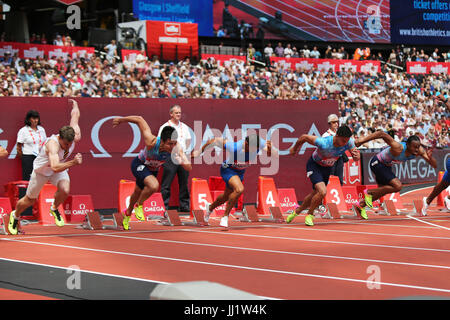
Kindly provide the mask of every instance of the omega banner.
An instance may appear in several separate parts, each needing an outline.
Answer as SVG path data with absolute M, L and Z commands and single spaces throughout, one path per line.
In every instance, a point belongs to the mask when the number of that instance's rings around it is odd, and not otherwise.
M 443 171 L 447 170 L 444 166 L 449 155 L 448 149 L 434 149 L 433 155 L 437 161 L 437 168 L 435 169 L 428 164 L 421 156 L 415 158 L 415 159 L 398 164 L 393 164 L 393 173 L 399 178 L 402 183 L 407 184 L 429 182 L 437 182 L 439 171 Z M 375 178 L 369 166 L 370 159 L 377 153 L 375 152 L 362 152 L 361 155 L 362 164 L 363 172 L 362 170 L 363 180 L 365 185 L 376 184 Z
M 297 197 L 300 201 L 312 187 L 306 177 L 305 164 L 314 149 L 309 145 L 304 145 L 297 156 L 289 156 L 287 152 L 301 134 L 320 134 L 327 130 L 326 118 L 328 114 L 337 112 L 337 102 L 333 101 L 234 100 L 177 99 L 131 99 L 77 98 L 81 113 L 80 124 L 82 138 L 75 148 L 74 154 L 80 152 L 83 156 L 83 164 L 70 168 L 71 186 L 71 194 L 78 195 L 91 194 L 95 209 L 117 208 L 119 179 L 135 180 L 130 169 L 130 163 L 144 145 L 137 126 L 125 123 L 115 128 L 112 127 L 112 119 L 117 116 L 142 115 L 149 124 L 154 134 L 158 133 L 159 127 L 169 119 L 169 108 L 176 103 L 182 107 L 182 121 L 191 128 L 192 143 L 189 150 L 194 144 L 198 147 L 212 137 L 215 131 L 229 139 L 233 139 L 233 132 L 239 129 L 243 131 L 256 130 L 265 138 L 268 134 L 272 136 L 273 145 L 280 149 L 279 162 L 275 161 L 271 163 L 263 159 L 247 169 L 244 181 L 244 203 L 256 203 L 256 198 L 258 175 L 273 176 L 278 188 L 295 188 Z M 8 158 L 0 160 L 0 187 L 11 181 L 21 180 L 21 166 L 20 159 L 16 158 L 16 142 L 18 130 L 22 127 L 26 112 L 31 109 L 40 111 L 42 126 L 46 129 L 47 135 L 56 134 L 61 126 L 69 124 L 71 108 L 67 98 L 40 98 L 2 97 L 0 101 L 0 144 L 7 149 L 10 154 Z M 205 157 L 196 159 L 189 177 L 208 179 L 209 176 L 220 176 L 220 165 L 223 160 L 223 156 L 212 160 Z M 175 204 L 179 201 L 173 196 Z

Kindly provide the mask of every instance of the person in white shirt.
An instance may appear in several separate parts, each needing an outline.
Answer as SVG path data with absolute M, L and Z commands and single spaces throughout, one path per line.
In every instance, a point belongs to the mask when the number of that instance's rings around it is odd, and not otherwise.
M 188 183 L 189 171 L 185 170 L 182 165 L 175 164 L 170 157 L 163 165 L 163 174 L 161 184 L 161 192 L 166 209 L 168 210 L 170 198 L 172 182 L 176 175 L 178 176 L 179 192 L 179 212 L 190 212 L 190 196 L 188 188 Z M 178 145 L 182 148 L 185 154 L 190 145 L 191 139 L 190 130 L 188 126 L 180 121 L 182 113 L 181 107 L 178 105 L 174 105 L 169 109 L 170 119 L 159 128 L 158 136 L 160 135 L 164 127 L 169 126 L 175 128 L 178 134 Z
M 144 69 L 145 67 L 146 62 L 147 64 L 148 58 L 145 50 L 141 50 L 139 54 L 136 57 L 136 68 L 139 69 Z
M 117 55 L 118 57 L 117 50 L 116 40 L 111 40 L 111 43 L 104 47 L 104 51 L 105 50 L 107 54 L 106 57 L 110 63 Z
M 271 45 L 271 43 L 268 43 L 267 47 L 265 47 L 264 52 L 266 58 L 270 58 L 273 54 L 273 49 Z
M 35 110 L 31 110 L 27 112 L 24 122 L 25 126 L 18 131 L 17 138 L 17 156 L 21 159 L 22 171 L 22 180 L 29 181 L 33 168 L 33 163 L 38 154 L 40 146 L 43 144 L 47 137 L 45 130 L 41 125 L 39 112 Z
M 33 205 L 38 197 L 43 186 L 49 181 L 58 188 L 57 190 L 49 213 L 55 218 L 55 224 L 60 227 L 64 226 L 64 220 L 57 208 L 65 201 L 69 194 L 70 188 L 70 178 L 68 172 L 69 168 L 82 163 L 82 155 L 78 152 L 72 160 L 68 160 L 74 149 L 76 142 L 80 141 L 81 137 L 81 133 L 79 125 L 80 111 L 77 103 L 74 99 L 69 99 L 72 105 L 70 125 L 64 126 L 59 130 L 59 134 L 55 134 L 48 138 L 39 149 L 39 153 L 34 162 L 33 169 L 26 193 L 26 195 L 17 201 L 16 208 L 10 214 L 8 226 L 8 230 L 10 234 L 15 235 L 18 233 L 18 222 L 22 213 L 29 207 Z
M 329 129 L 322 135 L 322 137 L 335 136 L 338 128 L 339 128 L 339 119 L 337 115 L 335 114 L 330 114 L 327 119 L 329 125 Z M 338 176 L 340 181 L 341 185 L 343 185 L 343 174 L 344 162 L 344 158 L 348 159 L 346 155 L 342 155 L 335 163 L 331 171 L 331 175 L 333 175 Z
M 291 48 L 291 44 L 287 44 L 287 46 L 284 50 L 284 57 L 288 58 L 292 56 L 293 54 L 293 50 Z

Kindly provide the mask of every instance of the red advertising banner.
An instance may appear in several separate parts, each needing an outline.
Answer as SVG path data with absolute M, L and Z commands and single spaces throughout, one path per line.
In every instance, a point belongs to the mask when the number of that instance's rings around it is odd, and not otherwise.
M 449 74 L 450 72 L 450 62 L 417 62 L 407 61 L 407 73 L 422 74 L 429 74 L 427 73 L 440 74 L 440 73 Z
M 140 51 L 138 50 L 133 50 L 123 49 L 121 50 L 122 60 L 124 61 L 126 60 L 130 62 L 134 62 L 136 61 L 136 57 L 140 54 Z
M 35 59 L 39 57 L 41 59 L 45 57 L 50 58 L 54 57 L 57 58 L 62 58 L 65 60 L 70 57 L 73 58 L 84 57 L 82 58 L 90 59 L 95 53 L 95 47 L 70 47 L 64 46 L 46 45 L 10 42 L 0 42 L 0 57 L 4 57 L 5 53 L 9 52 L 12 57 L 17 54 L 19 58 L 24 59 Z
M 312 187 L 306 176 L 306 163 L 315 147 L 307 144 L 303 145 L 297 156 L 289 156 L 289 149 L 301 134 L 320 135 L 327 130 L 326 115 L 337 112 L 338 106 L 336 101 L 311 101 L 277 100 L 275 104 L 270 100 L 241 100 L 213 99 L 135 99 L 77 98 L 81 113 L 80 124 L 82 138 L 75 148 L 74 154 L 80 152 L 83 156 L 83 164 L 70 168 L 69 174 L 71 178 L 71 195 L 91 195 L 95 208 L 116 208 L 118 201 L 118 184 L 121 179 L 135 180 L 130 170 L 130 163 L 144 145 L 138 127 L 124 123 L 113 129 L 112 120 L 115 116 L 140 115 L 144 117 L 151 127 L 152 132 L 156 134 L 163 123 L 167 122 L 169 110 L 172 105 L 177 104 L 182 107 L 182 121 L 190 127 L 192 143 L 187 152 L 195 145 L 197 149 L 214 135 L 215 127 L 219 135 L 235 140 L 232 131 L 248 132 L 254 129 L 264 137 L 265 133 L 272 135 L 272 144 L 279 149 L 280 157 L 272 162 L 260 160 L 246 170 L 244 181 L 245 190 L 244 197 L 246 203 L 256 203 L 258 176 L 273 177 L 278 188 L 295 188 L 297 199 L 302 200 Z M 56 134 L 61 127 L 68 124 L 70 119 L 70 105 L 66 98 L 45 98 L 1 97 L 0 102 L 0 110 L 8 117 L 0 117 L 0 144 L 8 150 L 9 154 L 8 158 L 0 159 L 0 166 L 2 170 L 0 177 L 0 190 L 4 190 L 3 186 L 9 182 L 21 179 L 21 163 L 15 147 L 18 130 L 22 127 L 25 115 L 31 107 L 39 111 L 42 124 L 48 135 Z M 219 150 L 217 159 L 209 160 L 205 156 L 195 159 L 189 178 L 190 184 L 192 178 L 207 179 L 211 176 L 220 176 L 220 166 L 224 159 Z M 263 171 L 271 168 L 273 175 Z
M 168 22 L 164 21 L 146 21 L 148 56 L 156 55 L 163 59 L 181 59 L 191 56 L 198 57 L 198 25 L 194 23 Z
M 324 59 L 302 58 L 291 58 L 275 57 L 271 57 L 270 60 L 271 64 L 276 64 L 281 65 L 286 69 L 291 68 L 289 69 L 296 70 L 299 68 L 305 70 L 309 70 L 316 69 L 320 71 L 329 71 L 330 69 L 334 72 L 352 71 L 353 72 L 369 73 L 372 69 L 377 72 L 381 72 L 381 67 L 379 61 L 369 60 L 357 61 L 359 60 Z
M 211 58 L 212 58 L 217 61 L 218 65 L 223 65 L 228 66 L 233 61 L 239 61 L 239 63 L 244 62 L 245 64 L 246 60 L 246 56 L 225 55 L 216 54 L 202 54 L 201 57 L 202 60 L 207 60 Z

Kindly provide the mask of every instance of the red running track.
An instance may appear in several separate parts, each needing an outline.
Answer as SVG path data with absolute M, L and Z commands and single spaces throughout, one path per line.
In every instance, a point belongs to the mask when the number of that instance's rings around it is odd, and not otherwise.
M 335 220 L 315 219 L 315 227 L 305 227 L 302 215 L 293 224 L 245 223 L 230 221 L 231 227 L 227 230 L 219 227 L 217 219 L 212 220 L 210 227 L 170 227 L 157 225 L 153 222 L 137 222 L 132 225 L 133 231 L 94 231 L 77 229 L 72 224 L 61 228 L 36 225 L 25 226 L 26 234 L 19 236 L 3 236 L 0 240 L 0 258 L 67 268 L 73 265 L 79 266 L 81 270 L 162 282 L 171 282 L 206 280 L 220 283 L 261 296 L 279 299 L 387 299 L 409 296 L 450 296 L 450 224 L 449 213 L 440 212 L 433 206 L 428 217 L 416 217 L 420 220 L 404 217 L 388 217 L 369 214 L 370 220 Z M 428 188 L 410 193 L 402 197 L 404 203 L 411 203 L 413 198 L 418 199 L 429 192 Z

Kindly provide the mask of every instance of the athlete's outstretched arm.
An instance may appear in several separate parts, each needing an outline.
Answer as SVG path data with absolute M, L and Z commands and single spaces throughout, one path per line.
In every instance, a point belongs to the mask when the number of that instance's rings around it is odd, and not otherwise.
M 8 153 L 6 149 L 4 149 L 1 145 L 0 147 L 0 158 L 5 157 L 9 154 Z
M 214 138 L 207 141 L 200 149 L 201 150 L 195 150 L 195 151 L 191 153 L 191 157 L 195 158 L 196 157 L 200 156 L 205 150 L 206 149 L 212 146 L 212 147 L 217 146 L 221 148 L 223 148 L 227 141 L 226 140 L 226 139 L 221 138 L 217 137 L 219 138 Z
M 272 145 L 271 140 L 267 140 L 264 148 L 263 149 L 267 154 L 270 157 L 278 157 L 279 155 L 278 150 L 274 147 Z
M 289 149 L 289 154 L 291 155 L 295 155 L 299 152 L 298 151 L 304 143 L 308 143 L 312 145 L 314 145 L 317 138 L 316 136 L 303 134 L 297 140 L 294 146 Z
M 376 132 L 360 138 L 359 139 L 355 139 L 355 143 L 356 147 L 358 147 L 367 142 L 378 139 L 383 139 L 391 148 L 392 153 L 393 155 L 397 155 L 401 153 L 402 151 L 402 145 L 396 141 L 388 134 L 380 130 L 381 131 L 376 131 Z
M 421 146 L 420 145 L 419 154 L 419 155 L 425 159 L 433 168 L 437 168 L 437 161 L 432 155 L 434 147 L 427 150 Z
M 192 169 L 192 165 L 190 161 L 187 157 L 183 151 L 183 149 L 178 146 L 178 143 L 173 150 L 172 153 L 172 161 L 177 164 L 181 165 L 186 171 L 191 171 Z
M 120 117 L 114 118 L 113 121 L 113 127 L 115 127 L 124 122 L 128 122 L 132 123 L 137 124 L 139 128 L 144 139 L 145 146 L 152 147 L 156 144 L 157 138 L 157 137 L 153 135 L 150 128 L 148 124 L 144 119 L 144 118 L 140 116 L 136 116 L 132 115 L 133 116 Z
M 74 141 L 77 142 L 81 140 L 81 130 L 79 126 L 80 111 L 78 105 L 77 101 L 73 99 L 69 99 L 69 102 L 71 102 L 72 106 L 71 116 L 70 125 L 74 130 L 75 132 L 75 136 Z

